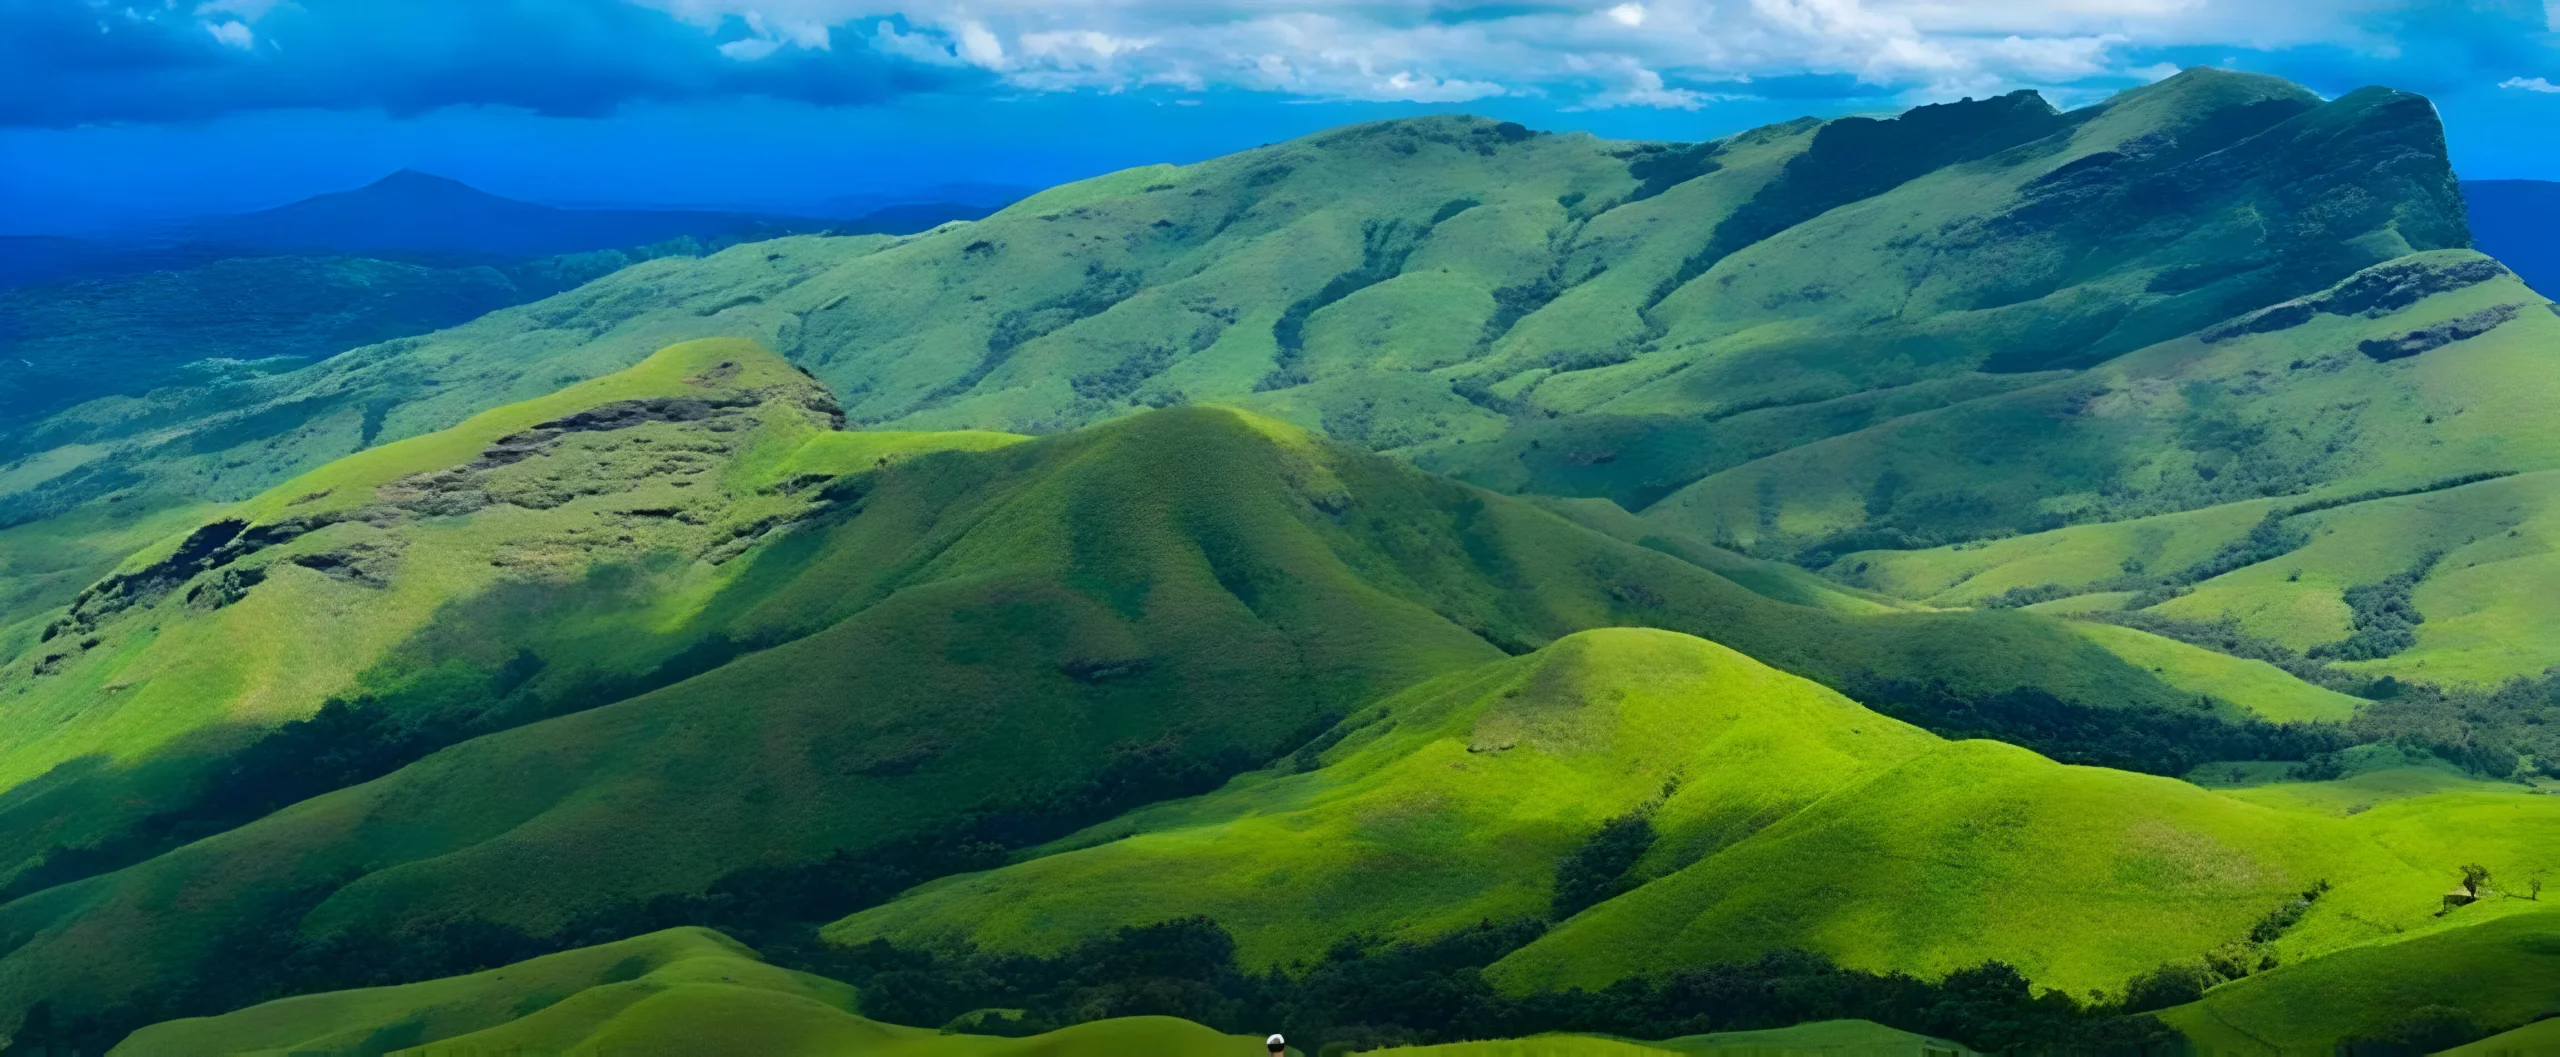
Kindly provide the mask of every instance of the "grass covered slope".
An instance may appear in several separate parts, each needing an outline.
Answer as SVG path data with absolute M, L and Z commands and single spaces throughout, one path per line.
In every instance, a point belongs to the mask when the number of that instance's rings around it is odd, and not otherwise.
M 2195 623 L 2231 622 L 2242 634 L 2324 660 L 2361 676 L 2479 687 L 2539 674 L 2560 660 L 2560 613 L 2540 585 L 2554 575 L 2552 544 L 2560 539 L 2560 471 L 2537 471 L 2325 507 L 2318 500 L 2261 500 L 2130 522 L 2083 526 L 1958 548 L 1855 554 L 1832 570 L 1867 587 L 1941 604 L 1977 604 L 2012 590 L 2064 596 L 2035 608 L 2104 613 L 2136 605 L 2160 617 Z M 2361 617 L 2350 597 L 2398 580 L 2400 603 L 2420 616 L 2405 641 L 2353 650 Z
M 557 954 L 466 976 L 398 986 L 335 992 L 274 1001 L 216 1017 L 171 1021 L 136 1033 L 111 1052 L 124 1057 L 212 1057 L 242 1053 L 318 1052 L 373 1055 L 425 1046 L 461 1050 L 468 1044 L 500 1042 L 489 1033 L 507 1027 L 506 1042 L 536 1052 L 563 1053 L 639 1005 L 720 985 L 808 1002 L 841 1014 L 853 1005 L 853 989 L 839 983 L 767 966 L 750 950 L 717 932 L 687 927 Z M 878 1035 L 893 1039 L 901 1029 L 883 1028 Z
M 880 937 L 907 944 L 965 944 L 1049 952 L 1120 925 L 1206 913 L 1234 932 L 1249 966 L 1310 960 L 1349 936 L 1427 939 L 1482 921 L 1546 916 L 1554 898 L 1554 866 L 1610 819 L 1643 814 L 1660 837 L 1637 869 L 1660 874 L 1714 853 L 1835 790 L 1926 750 L 1934 738 L 1707 641 L 1664 631 L 1612 629 L 1571 635 L 1533 654 L 1431 682 L 1356 713 L 1326 737 L 1334 746 L 1206 797 L 1145 810 L 1068 839 L 1004 870 L 950 879 L 830 927 L 828 938 L 845 945 Z
M 596 617 L 509 625 L 506 593 L 451 608 L 417 638 L 492 665 L 453 684 L 476 694 L 509 669 L 565 679 L 637 642 L 687 643 L 635 688 L 695 676 L 629 700 L 541 697 L 541 721 L 490 730 L 371 783 L 319 796 L 114 874 L 48 887 L 0 907 L 0 928 L 32 938 L 0 960 L 0 994 L 92 1008 L 199 968 L 248 937 L 391 937 L 457 920 L 541 934 L 602 919 L 621 929 L 639 902 L 722 883 L 754 868 L 827 869 L 830 917 L 940 873 L 986 865 L 1001 850 L 1043 842 L 1152 800 L 1196 793 L 1288 754 L 1344 715 L 1393 691 L 1591 627 L 1647 624 L 1713 636 L 1779 666 L 1834 680 L 1935 687 L 1916 711 L 1981 699 L 2102 723 L 2096 751 L 2148 752 L 2164 737 L 2222 737 L 2175 691 L 2050 621 L 2023 614 L 1891 613 L 1862 617 L 1775 601 L 1679 558 L 1588 531 L 1528 503 L 1491 495 L 1232 410 L 1169 411 L 991 450 L 964 436 L 949 450 L 880 462 L 860 442 L 819 439 L 759 452 L 752 464 L 777 473 L 802 458 L 861 471 L 756 500 L 815 495 L 825 508 L 709 571 L 680 553 L 667 568 L 679 588 L 636 610 L 613 593 Z M 400 444 L 316 472 L 340 488 L 310 505 L 355 504 L 347 489 L 419 468 Z
M 776 490 L 775 462 L 833 426 L 825 392 L 772 355 L 743 341 L 708 341 L 671 347 L 628 371 L 475 417 L 450 430 L 383 446 L 298 477 L 242 504 L 190 518 L 86 588 L 0 671 L 0 829 L 8 854 L 0 875 L 20 873 L 44 848 L 93 847 L 120 821 L 179 806 L 205 768 L 278 726 L 312 716 L 329 699 L 384 699 L 409 712 L 486 709 L 511 696 L 534 713 L 647 675 L 695 639 L 680 625 L 697 595 L 741 570 L 720 564 L 776 528 L 811 512 L 811 496 Z M 575 652 L 579 664 L 549 667 L 538 658 Z
M 2238 658 L 2135 629 L 2100 623 L 2079 623 L 2074 629 L 2133 666 L 2151 671 L 2165 683 L 2182 690 L 2231 702 L 2266 720 L 2278 722 L 2316 721 L 2335 722 L 2352 718 L 2362 701 L 2349 695 L 2309 684 L 2266 662 Z
M 405 985 L 318 994 L 269 1002 L 219 1016 L 164 1022 L 135 1033 L 110 1052 L 110 1057 L 192 1057 L 316 1053 L 355 1057 L 528 1053 L 563 1055 L 749 1053 L 773 1057 L 838 1057 L 849 1054 L 915 1057 L 1112 1057 L 1133 1052 L 1182 1057 L 1243 1057 L 1260 1052 L 1258 1040 L 1226 1036 L 1188 1022 L 1158 1017 L 1111 1019 L 1024 1040 L 948 1034 L 875 1022 L 858 1016 L 855 990 L 835 981 L 772 967 L 743 945 L 711 930 L 686 928 L 546 956 L 474 974 Z
M 1048 847 L 1000 870 L 941 881 L 830 927 L 829 940 L 1049 952 L 1119 926 L 1202 913 L 1231 929 L 1249 963 L 1305 961 L 1354 936 L 1429 938 L 1480 920 L 1570 917 L 1489 972 L 1507 990 L 1598 988 L 1627 975 L 1752 958 L 1775 948 L 1813 949 L 1852 967 L 1935 976 L 1997 958 L 2042 984 L 2080 993 L 2238 940 L 2293 893 L 2326 878 L 2338 887 L 2286 948 L 2294 956 L 2420 924 L 2453 864 L 2478 859 L 2521 872 L 2560 866 L 2532 844 L 2560 836 L 2560 803 L 2527 794 L 2452 792 L 2390 804 L 2351 819 L 2251 804 L 2169 779 L 2058 764 L 1998 742 L 1946 742 L 1706 642 L 1660 631 L 1612 630 L 1572 636 L 1533 654 L 1427 684 L 1351 717 L 1332 748 L 1200 798 L 1145 810 Z
M 2466 250 L 2444 250 L 2378 263 L 2326 289 L 2036 385 L 1895 419 L 1719 472 L 1664 500 L 1647 515 L 1703 537 L 1740 540 L 1782 554 L 1815 547 L 1820 554 L 1933 544 L 2049 528 L 2078 521 L 2113 521 L 2281 495 L 2321 499 L 2380 489 L 2408 489 L 2467 474 L 2549 468 L 2560 455 L 2560 439 L 2534 410 L 2559 380 L 2543 351 L 2560 338 L 2560 324 L 2547 303 L 2493 261 Z
M 2148 776 L 2056 765 L 2005 745 L 1958 742 L 1771 826 L 1746 843 L 1569 921 L 1491 971 L 1506 987 L 1599 985 L 1626 973 L 1743 956 L 1760 947 L 1793 942 L 1834 953 L 1845 964 L 1940 972 L 1991 957 L 2011 962 L 2040 982 L 2077 992 L 2120 986 L 2130 975 L 2243 939 L 2269 912 L 2316 879 L 2335 886 L 2272 946 L 2287 965 L 2425 927 L 2462 863 L 2481 862 L 2501 876 L 2521 879 L 2560 870 L 2560 801 L 2510 786 L 2458 782 L 2395 794 L 2373 790 L 2369 778 L 2219 793 Z
M 2195 1041 L 2199 1052 L 2253 1057 L 2328 1050 L 2343 1038 L 2390 1038 L 2410 1020 L 2455 1017 L 2477 1030 L 2498 1031 L 2549 1013 L 2560 989 L 2560 912 L 2520 899 L 2495 899 L 2454 911 L 2433 927 L 2280 968 L 2214 989 L 2198 1002 L 2163 1012 L 2162 1018 Z

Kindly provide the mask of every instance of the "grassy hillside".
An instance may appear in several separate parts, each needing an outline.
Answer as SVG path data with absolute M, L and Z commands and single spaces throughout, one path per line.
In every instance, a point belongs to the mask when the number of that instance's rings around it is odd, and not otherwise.
M 574 700 L 622 696 L 648 686 L 653 671 L 703 638 L 688 622 L 706 594 L 745 570 L 724 560 L 816 508 L 811 495 L 778 491 L 784 457 L 832 426 L 826 393 L 770 354 L 740 341 L 675 345 L 633 369 L 329 465 L 232 508 L 139 522 L 167 534 L 88 586 L 0 671 L 10 708 L 0 718 L 1 877 L 49 864 L 57 880 L 79 856 L 62 849 L 102 849 L 106 869 L 243 818 L 185 818 L 206 769 L 278 725 L 311 717 L 329 698 L 372 704 L 368 711 L 464 725 L 514 709 L 537 716 Z M 159 815 L 160 836 L 115 848 L 120 827 Z
M 1256 775 L 1208 797 L 1147 809 L 1067 839 L 1012 868 L 944 881 L 830 927 L 829 939 L 848 945 L 874 938 L 1051 951 L 1119 925 L 1205 912 L 1231 930 L 1250 966 L 1310 960 L 1349 936 L 1425 939 L 1482 921 L 1548 916 L 1557 866 L 1609 819 L 1641 814 L 1656 835 L 1642 861 L 1618 864 L 1654 876 L 1716 853 L 1818 799 L 1928 750 L 1935 738 L 1711 643 L 1670 632 L 1618 629 L 1572 635 L 1536 653 L 1434 681 L 1358 712 L 1336 729 L 1340 740 L 1297 772 Z
M 2548 425 L 2532 411 L 2556 377 L 2541 351 L 2560 339 L 2560 318 L 2502 267 L 2468 251 L 2443 251 L 2377 264 L 2327 290 L 2037 385 L 1897 418 L 1719 472 L 1662 501 L 1647 514 L 1700 536 L 1733 539 L 1785 554 L 1816 546 L 1825 554 L 1938 543 L 2049 528 L 2077 521 L 2112 521 L 2282 495 L 2322 499 L 2378 489 L 2408 489 L 2468 473 L 2547 469 L 2560 454 Z M 2173 546 L 2151 533 L 2134 545 Z
M 1393 691 L 1591 627 L 1648 624 L 1716 637 L 1779 666 L 1847 684 L 1930 687 L 1895 707 L 1959 725 L 2018 715 L 2075 751 L 2179 760 L 2257 735 L 2194 712 L 2189 698 L 2052 622 L 2024 614 L 1888 612 L 1864 617 L 1773 600 L 1684 560 L 1250 415 L 1203 409 L 1161 412 L 1054 438 L 829 434 L 820 425 L 737 447 L 730 506 L 672 518 L 631 572 L 581 573 L 529 592 L 500 583 L 505 568 L 546 571 L 583 528 L 556 519 L 590 509 L 638 511 L 639 496 L 573 497 L 557 508 L 505 503 L 409 523 L 399 569 L 450 576 L 436 606 L 367 607 L 384 628 L 376 661 L 327 635 L 281 635 L 278 648 L 332 652 L 293 671 L 303 697 L 259 697 L 274 719 L 352 684 L 372 697 L 249 745 L 248 792 L 265 795 L 312 756 L 388 765 L 328 770 L 246 816 L 186 808 L 159 830 L 52 809 L 100 802 L 94 791 L 164 788 L 167 750 L 126 763 L 84 763 L 8 793 L 29 830 L 95 818 L 115 847 L 161 852 L 150 836 L 205 838 L 107 876 L 46 874 L 0 911 L 0 929 L 31 938 L 0 960 L 0 993 L 91 1008 L 202 967 L 252 937 L 439 947 L 392 938 L 461 921 L 540 935 L 627 927 L 648 899 L 812 870 L 812 911 L 832 916 L 1156 799 L 1197 793 L 1292 752 L 1342 717 Z M 248 528 L 367 507 L 367 494 L 437 495 L 486 471 L 490 497 L 551 486 L 538 460 L 461 473 L 566 406 L 540 402 L 339 461 L 234 511 Z M 161 583 L 169 593 L 98 622 L 101 643 L 43 679 L 104 679 L 129 651 L 168 650 L 225 687 L 273 654 L 158 644 L 209 641 L 283 583 L 329 591 L 400 592 L 292 568 L 206 616 L 185 599 L 232 572 L 171 565 L 192 545 L 174 541 L 136 557 L 93 601 Z M 170 703 L 101 712 L 72 752 L 129 751 L 250 709 L 191 694 L 171 675 L 150 681 Z M 320 552 L 326 534 L 385 532 L 362 519 L 336 522 L 279 546 Z M 683 374 L 643 367 L 551 400 Z M 115 628 L 162 613 L 157 632 L 110 647 Z M 461 726 L 416 725 L 402 717 L 446 715 L 467 701 Z M 624 460 L 643 433 L 579 457 Z M 497 530 L 516 521 L 553 527 L 526 543 Z M 794 516 L 791 532 L 735 533 Z
M 2350 695 L 2312 685 L 2267 662 L 2239 658 L 2131 628 L 2099 623 L 2080 623 L 2074 629 L 2130 664 L 2151 671 L 2168 686 L 2238 704 L 2260 717 L 2277 722 L 2310 721 L 2339 721 L 2351 718 L 2363 701 Z
M 2058 764 L 1995 742 L 1945 742 L 1713 645 L 1666 632 L 1620 630 L 1572 636 L 1533 654 L 1425 685 L 1353 716 L 1324 755 L 1243 779 L 1207 797 L 1148 809 L 1039 850 L 1000 870 L 941 881 L 830 927 L 829 940 L 1054 951 L 1117 926 L 1203 913 L 1233 930 L 1247 964 L 1301 963 L 1354 936 L 1425 938 L 1480 920 L 1566 919 L 1487 974 L 1511 991 L 1604 986 L 1622 977 L 1800 947 L 1858 968 L 1935 976 L 1996 958 L 2070 994 L 2120 986 L 2135 973 L 2238 941 L 2291 894 L 2326 878 L 2337 887 L 2282 947 L 2293 958 L 2422 924 L 2454 865 L 2477 859 L 2517 874 L 2560 865 L 2533 843 L 2560 836 L 2560 801 L 2511 790 L 2449 791 L 2388 804 L 2348 819 L 2222 796 L 2173 780 Z
M 2316 652 L 2354 638 L 2362 625 L 2348 593 L 2417 570 L 2407 592 L 2424 619 L 2406 644 L 2338 653 L 2343 669 L 2361 676 L 2478 686 L 2539 673 L 2560 659 L 2545 594 L 2525 587 L 2544 580 L 2556 446 L 2537 411 L 2546 350 L 2560 340 L 2560 323 L 2541 300 L 2504 274 L 2420 299 L 2374 318 L 2320 316 L 2294 329 L 2327 331 L 2298 339 L 2287 328 L 2151 350 L 2107 364 L 2095 373 L 2119 376 L 2082 414 L 2090 450 L 2144 451 L 2148 443 L 2123 436 L 2130 419 L 2151 419 L 2151 432 L 2216 429 L 2236 440 L 2215 479 L 2251 478 L 2285 499 L 2244 499 L 2194 510 L 1933 549 L 1852 552 L 1829 567 L 1840 580 L 1944 606 L 2091 594 L 2081 611 L 2132 607 L 2191 622 L 2235 621 L 2243 632 L 2296 651 Z M 1881 465 L 1910 454 L 1910 435 L 1968 436 L 1944 423 L 1917 419 L 1854 440 L 1820 464 L 1828 469 Z M 2462 319 L 2512 317 L 2420 355 L 2382 360 L 2347 350 L 2395 333 L 2470 333 Z M 1958 471 L 2045 489 L 2059 478 L 2032 467 L 1977 464 Z M 2156 488 L 2172 491 L 2177 474 L 2162 470 Z M 2464 267 L 2461 257 L 2440 257 L 2438 267 Z M 1858 502 L 1844 491 L 1832 506 Z
M 327 993 L 265 1003 L 220 1016 L 165 1022 L 136 1033 L 110 1052 L 110 1057 L 229 1057 L 244 1054 L 326 1053 L 343 1057 L 437 1057 L 492 1053 L 579 1055 L 751 1053 L 773 1057 L 836 1057 L 847 1053 L 891 1057 L 1103 1057 L 1142 1052 L 1177 1057 L 1245 1057 L 1263 1052 L 1257 1039 L 1222 1035 L 1188 1022 L 1159 1017 L 1106 1020 L 1032 1038 L 993 1038 L 882 1024 L 858 1016 L 855 991 L 842 983 L 772 967 L 739 943 L 710 930 L 678 929 L 548 956 L 471 975 L 393 987 Z
M 2432 927 L 2254 976 L 2210 991 L 2202 1001 L 2165 1012 L 2163 1017 L 2197 1043 L 2199 1051 L 2235 1055 L 2266 1055 L 2326 1051 L 2340 1039 L 2384 1039 L 2424 1028 L 2423 1021 L 2442 1018 L 2468 1022 L 2469 1031 L 2425 1050 L 2518 1025 L 2548 1012 L 2560 995 L 2560 913 L 2523 899 L 2496 899 L 2452 912 Z

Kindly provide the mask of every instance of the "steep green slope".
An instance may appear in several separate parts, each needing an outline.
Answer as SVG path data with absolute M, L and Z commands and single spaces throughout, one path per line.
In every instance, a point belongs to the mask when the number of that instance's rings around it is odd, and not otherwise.
M 2560 338 L 2560 318 L 2502 267 L 2469 251 L 2442 251 L 2380 263 L 2331 288 L 2043 384 L 1895 419 L 1719 472 L 1662 501 L 1648 515 L 1701 536 L 1734 539 L 1782 553 L 1815 546 L 1825 553 L 1927 544 L 2087 521 L 2109 521 L 2279 495 L 2325 498 L 2383 488 L 2410 488 L 2468 473 L 2546 469 L 2560 456 L 2560 441 L 2536 410 L 2560 380 L 2544 351 Z
M 2406 1021 L 2450 1014 L 2479 1030 L 2498 1031 L 2549 1012 L 2560 991 L 2560 912 L 2523 900 L 2495 899 L 2452 912 L 2432 927 L 2281 968 L 2216 988 L 2200 1001 L 2164 1012 L 2161 1017 L 2194 1040 L 2200 1052 L 2241 1057 L 2327 1051 L 2342 1039 L 2388 1037 Z
M 2560 837 L 2560 801 L 2511 791 L 2446 793 L 2387 804 L 2350 820 L 2255 805 L 2166 779 L 2058 764 L 1995 742 L 1945 742 L 1713 645 L 1666 632 L 1622 630 L 1572 636 L 1531 655 L 1425 685 L 1354 716 L 1322 756 L 1239 781 L 1210 796 L 1149 809 L 1052 845 L 1000 870 L 941 881 L 830 927 L 829 940 L 1052 951 L 1120 925 L 1204 913 L 1234 932 L 1249 963 L 1289 964 L 1362 934 L 1422 939 L 1474 921 L 1572 916 L 1488 973 L 1508 990 L 1600 987 L 1627 975 L 1750 958 L 1776 948 L 1812 949 L 1853 967 L 1934 976 L 1996 958 L 2075 995 L 2237 940 L 2292 894 L 2325 877 L 2337 886 L 2282 948 L 2291 958 L 2421 923 L 2454 863 L 2479 860 L 2519 874 L 2560 865 L 2536 843 Z M 1642 837 L 1616 836 L 1636 817 Z
M 265 1003 L 216 1017 L 169 1021 L 135 1033 L 111 1051 L 111 1057 L 215 1057 L 324 1053 L 345 1057 L 438 1057 L 492 1053 L 584 1055 L 751 1053 L 768 1057 L 1018 1057 L 1112 1057 L 1135 1053 L 1181 1057 L 1241 1057 L 1262 1052 L 1256 1039 L 1222 1035 L 1188 1022 L 1158 1017 L 1107 1020 L 1023 1040 L 947 1034 L 879 1023 L 858 1016 L 854 989 L 837 982 L 770 966 L 737 942 L 707 929 L 678 929 L 543 957 L 470 975 L 399 986 L 319 994 Z
M 0 717 L 0 877 L 31 869 L 43 852 L 57 881 L 79 856 L 59 850 L 113 844 L 119 826 L 202 799 L 199 776 L 276 725 L 312 716 L 328 698 L 383 702 L 375 710 L 441 714 L 462 724 L 512 711 L 538 716 L 575 701 L 609 700 L 688 673 L 651 673 L 704 637 L 687 623 L 706 594 L 745 570 L 725 560 L 817 508 L 813 495 L 779 490 L 782 459 L 833 425 L 826 393 L 767 352 L 740 341 L 710 341 L 672 347 L 627 371 L 335 463 L 167 535 L 82 591 L 0 675 L 10 706 Z M 161 817 L 166 833 L 112 850 L 86 869 L 111 868 L 227 820 Z M 13 894 L 35 882 L 11 877 Z
M 0 995 L 93 1009 L 166 980 L 191 978 L 244 943 L 375 943 L 392 962 L 436 943 L 402 938 L 460 921 L 531 933 L 628 928 L 643 901 L 741 881 L 758 869 L 813 870 L 814 906 L 830 916 L 1158 798 L 1191 794 L 1289 753 L 1359 706 L 1414 683 L 1591 627 L 1647 624 L 1713 636 L 1776 665 L 1845 684 L 1927 688 L 1895 707 L 1965 725 L 2016 715 L 2075 751 L 2175 761 L 2256 736 L 2195 713 L 2184 696 L 2052 622 L 2022 614 L 1844 613 L 1775 601 L 1669 554 L 1613 540 L 1548 513 L 1232 411 L 1196 408 L 975 452 L 1000 438 L 837 437 L 812 428 L 794 445 L 748 445 L 740 480 L 804 484 L 800 491 L 743 492 L 728 519 L 666 528 L 722 535 L 759 503 L 811 515 L 721 564 L 678 547 L 647 575 L 567 592 L 494 590 L 441 605 L 382 661 L 376 699 L 291 733 L 253 782 L 370 747 L 369 716 L 400 717 L 412 688 L 430 703 L 501 696 L 500 723 L 459 728 L 465 740 L 380 780 L 303 801 L 250 824 L 216 815 L 220 832 L 117 873 L 43 887 L 0 908 L 0 933 L 29 938 L 0 960 Z M 374 481 L 421 489 L 510 446 L 463 430 L 389 446 L 333 465 L 241 509 L 246 522 L 362 507 Z M 496 502 L 455 522 L 453 538 L 416 533 L 399 561 L 480 582 L 497 526 L 522 515 Z M 55 825 L 46 803 L 91 803 L 77 789 L 149 787 L 149 758 L 94 774 L 59 775 L 7 793 L 29 826 Z M 218 568 L 168 586 L 159 639 L 200 636 L 253 606 L 283 573 L 209 616 L 175 606 L 230 574 Z M 195 663 L 226 672 L 264 654 L 197 651 Z M 910 444 L 959 448 L 880 463 L 873 451 Z M 514 407 L 490 413 L 513 431 L 552 412 Z M 353 520 L 283 544 L 317 548 L 322 533 L 375 531 Z M 704 674 L 608 707 L 591 707 L 698 671 Z M 332 636 L 308 635 L 294 649 L 325 650 Z M 177 542 L 134 565 L 159 568 Z M 305 986 L 243 976 L 238 986 Z M 821 488 L 805 477 L 852 469 Z M 311 695 L 342 691 L 307 675 Z M 78 663 L 108 664 L 103 643 Z
M 1527 421 L 1499 448 L 1438 457 L 1463 475 L 1537 490 L 1611 494 L 1631 507 L 1777 451 L 2037 381 L 2021 372 L 2081 367 L 2336 283 L 2355 270 L 2405 253 L 2467 244 L 2436 126 L 2423 99 L 2369 89 L 2323 104 L 2295 87 L 2262 78 L 2196 70 L 2048 122 L 2000 153 L 1939 168 L 1890 191 L 1844 202 L 1792 192 L 1845 180 L 1856 167 L 1830 164 L 1819 142 L 1734 218 L 1795 225 L 1727 255 L 1726 224 L 1689 267 L 1711 264 L 1646 313 L 1662 323 L 1659 351 L 1642 348 L 1625 364 L 1548 380 L 1535 393 L 1540 407 L 1592 413 L 1588 420 Z M 1897 521 L 1915 530 L 1978 533 L 1986 516 L 1938 489 L 1911 487 Z M 1842 152 L 1882 148 L 1892 133 L 1838 121 L 1816 138 L 1840 140 Z M 2330 212 L 2321 205 L 2344 182 L 2361 182 L 2354 208 Z M 1754 523 L 1737 526 L 1738 539 L 1802 529 Z M 2016 111 L 1999 101 L 1977 105 L 1981 119 Z M 1799 201 L 1838 208 L 1763 213 Z

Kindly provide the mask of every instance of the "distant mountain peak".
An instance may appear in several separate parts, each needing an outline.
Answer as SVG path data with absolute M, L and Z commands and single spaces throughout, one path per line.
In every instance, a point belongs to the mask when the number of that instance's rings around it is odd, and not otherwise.
M 409 168 L 402 168 L 359 188 L 315 196 L 304 201 L 352 196 L 391 193 L 406 195 L 437 195 L 506 201 L 513 201 L 453 178 Z

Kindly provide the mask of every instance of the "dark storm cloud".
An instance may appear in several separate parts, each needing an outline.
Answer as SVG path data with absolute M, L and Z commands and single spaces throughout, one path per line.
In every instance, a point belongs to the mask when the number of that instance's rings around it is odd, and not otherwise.
M 736 19 L 710 28 L 618 0 L 301 0 L 297 3 L 266 0 L 141 0 L 130 5 L 77 0 L 0 0 L 0 67 L 9 82 L 0 91 L 0 124 L 57 127 L 92 123 L 187 121 L 258 108 L 380 109 L 400 116 L 456 105 L 511 105 L 554 116 L 595 116 L 635 101 L 681 101 L 759 94 L 825 105 L 852 105 L 973 83 L 981 76 L 961 67 L 923 63 L 874 51 L 860 33 L 838 29 L 827 49 L 749 40 L 751 27 Z M 732 49 L 759 59 L 724 55 L 720 45 L 742 41 L 758 46 Z

